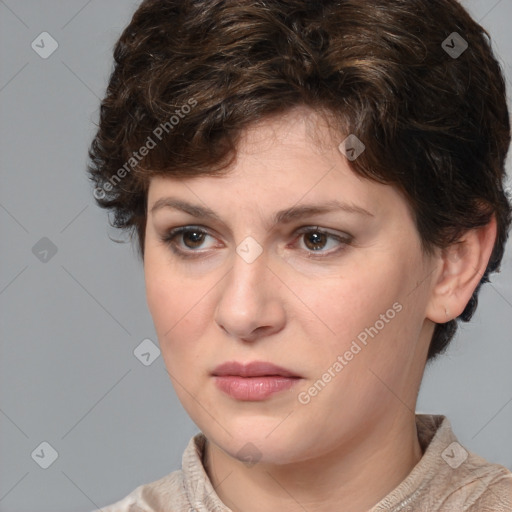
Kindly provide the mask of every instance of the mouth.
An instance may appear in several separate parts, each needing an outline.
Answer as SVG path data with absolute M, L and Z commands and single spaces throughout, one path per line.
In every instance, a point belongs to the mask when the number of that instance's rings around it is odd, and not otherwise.
M 264 400 L 277 393 L 288 390 L 296 384 L 302 377 L 291 371 L 282 367 L 267 362 L 255 361 L 244 365 L 233 361 L 224 363 L 217 367 L 212 373 L 216 384 L 219 389 L 236 400 L 247 401 L 259 401 Z
M 300 376 L 291 371 L 268 362 L 258 361 L 254 361 L 247 364 L 243 364 L 235 361 L 230 361 L 217 366 L 212 373 L 213 376 L 228 376 L 251 377 L 276 377 L 300 378 Z

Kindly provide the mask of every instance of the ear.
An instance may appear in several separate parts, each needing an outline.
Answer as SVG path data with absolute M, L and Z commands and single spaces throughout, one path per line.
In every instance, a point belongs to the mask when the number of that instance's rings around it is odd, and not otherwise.
M 467 231 L 457 242 L 440 252 L 438 263 L 440 270 L 437 274 L 437 279 L 432 285 L 432 293 L 427 307 L 426 316 L 435 323 L 445 323 L 457 317 L 462 313 L 484 274 L 494 246 L 497 231 L 495 215 L 493 215 L 489 223 L 485 226 Z

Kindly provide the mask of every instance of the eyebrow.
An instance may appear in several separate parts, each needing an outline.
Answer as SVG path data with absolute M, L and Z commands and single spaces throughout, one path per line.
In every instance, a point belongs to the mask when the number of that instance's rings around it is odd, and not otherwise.
M 331 200 L 321 204 L 306 204 L 293 206 L 289 208 L 278 211 L 272 216 L 272 224 L 285 224 L 307 216 L 330 213 L 336 211 L 343 211 L 347 213 L 364 215 L 374 217 L 372 213 L 361 207 L 353 204 L 345 203 L 335 200 Z M 171 197 L 157 199 L 150 211 L 152 215 L 157 211 L 166 208 L 182 211 L 194 217 L 222 222 L 222 220 L 214 211 L 209 208 L 193 204 Z

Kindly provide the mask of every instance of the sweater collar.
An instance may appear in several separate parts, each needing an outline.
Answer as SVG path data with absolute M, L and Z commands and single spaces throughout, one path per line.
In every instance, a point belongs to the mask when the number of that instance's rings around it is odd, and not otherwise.
M 456 438 L 453 434 L 449 420 L 443 415 L 415 414 L 419 442 L 423 452 L 423 456 L 405 479 L 381 501 L 372 508 L 370 512 L 389 511 L 391 507 L 410 501 L 427 486 L 436 475 L 443 452 Z M 201 431 L 191 439 L 183 454 L 182 463 L 184 489 L 191 506 L 197 512 L 233 512 L 219 498 L 204 468 L 203 461 L 207 439 Z

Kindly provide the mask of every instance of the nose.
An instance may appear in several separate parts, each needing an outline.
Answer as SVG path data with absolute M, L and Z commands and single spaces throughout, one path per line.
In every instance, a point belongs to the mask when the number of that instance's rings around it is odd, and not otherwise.
M 235 339 L 245 341 L 253 341 L 279 332 L 285 326 L 286 314 L 280 295 L 283 285 L 275 272 L 268 267 L 266 253 L 262 252 L 253 262 L 248 262 L 237 253 L 234 257 L 234 265 L 224 278 L 219 290 L 219 299 L 215 314 L 215 320 L 219 327 Z

